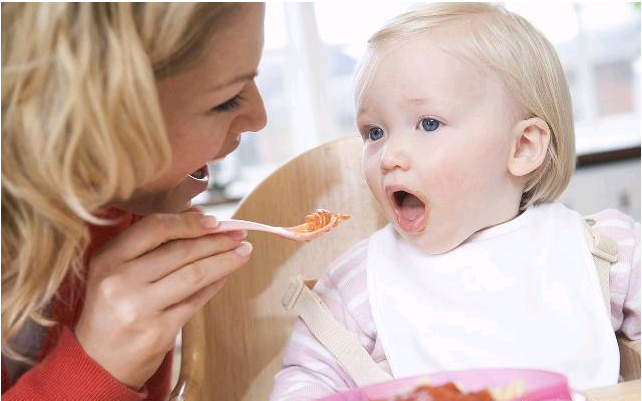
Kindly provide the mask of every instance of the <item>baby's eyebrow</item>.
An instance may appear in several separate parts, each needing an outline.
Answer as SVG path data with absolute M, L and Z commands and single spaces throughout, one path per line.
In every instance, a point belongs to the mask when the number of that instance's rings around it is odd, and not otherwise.
M 431 99 L 425 98 L 403 98 L 401 103 L 408 103 L 412 104 L 419 105 L 429 104 L 435 102 Z
M 399 100 L 399 104 L 405 107 L 414 108 L 429 106 L 432 107 L 452 106 L 456 103 L 459 103 L 460 100 L 454 97 L 444 96 L 445 97 L 440 96 L 438 97 L 432 96 L 434 97 L 403 98 Z
M 401 99 L 405 102 L 412 103 L 430 103 L 431 101 L 432 100 L 428 99 L 420 97 L 421 98 L 405 98 Z

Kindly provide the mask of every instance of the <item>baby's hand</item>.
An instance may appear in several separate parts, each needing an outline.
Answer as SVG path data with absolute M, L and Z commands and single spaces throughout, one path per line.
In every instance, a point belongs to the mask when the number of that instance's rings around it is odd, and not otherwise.
M 252 249 L 249 243 L 241 242 L 246 233 L 237 231 L 210 235 L 217 223 L 216 218 L 192 211 L 178 214 L 158 214 L 146 216 L 98 251 L 90 262 L 85 303 L 75 333 L 80 344 L 88 355 L 121 382 L 134 389 L 139 389 L 157 370 L 166 354 L 173 346 L 179 330 L 222 286 L 226 276 L 247 261 Z

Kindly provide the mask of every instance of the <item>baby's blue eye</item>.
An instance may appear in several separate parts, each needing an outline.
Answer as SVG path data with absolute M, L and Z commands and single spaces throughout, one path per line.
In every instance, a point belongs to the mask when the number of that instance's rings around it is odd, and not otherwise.
M 440 125 L 440 122 L 434 119 L 430 118 L 425 118 L 421 120 L 421 127 L 426 131 L 434 131 L 438 129 Z
M 383 130 L 382 129 L 378 127 L 373 127 L 375 128 L 371 128 L 368 133 L 368 137 L 372 140 L 375 141 L 382 138 L 384 134 Z

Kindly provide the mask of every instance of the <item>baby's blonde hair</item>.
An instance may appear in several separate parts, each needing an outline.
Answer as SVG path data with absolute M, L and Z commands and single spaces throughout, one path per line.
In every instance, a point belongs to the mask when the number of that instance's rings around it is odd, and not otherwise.
M 2 3 L 2 240 L 2 352 L 14 359 L 27 360 L 10 343 L 28 319 L 45 326 L 53 324 L 44 311 L 69 271 L 80 272 L 83 254 L 89 242 L 88 224 L 109 224 L 100 217 L 101 209 L 114 200 L 127 199 L 135 189 L 154 178 L 171 164 L 171 151 L 156 90 L 156 80 L 190 69 L 199 58 L 224 16 L 236 7 L 227 3 Z
M 381 53 L 406 39 L 429 32 L 437 28 L 445 30 L 447 35 L 438 36 L 445 39 L 440 45 L 442 49 L 467 60 L 480 68 L 497 74 L 521 108 L 522 118 L 539 117 L 546 121 L 551 131 L 551 138 L 543 164 L 528 176 L 520 204 L 522 210 L 531 205 L 555 200 L 566 188 L 575 168 L 575 138 L 571 98 L 564 72 L 554 47 L 545 37 L 524 18 L 508 11 L 499 5 L 484 3 L 454 3 L 432 3 L 402 14 L 392 20 L 369 39 L 365 55 L 360 62 L 355 78 L 355 101 L 359 102 L 376 68 L 377 60 Z

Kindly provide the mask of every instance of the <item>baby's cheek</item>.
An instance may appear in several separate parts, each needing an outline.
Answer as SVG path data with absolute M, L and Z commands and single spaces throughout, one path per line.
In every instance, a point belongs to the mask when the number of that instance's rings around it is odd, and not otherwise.
M 431 193 L 435 202 L 439 205 L 440 213 L 454 214 L 448 217 L 448 221 L 454 221 L 472 213 L 475 214 L 479 206 L 480 201 L 485 200 L 486 196 L 485 183 L 479 175 L 474 171 L 460 171 L 456 172 L 451 169 L 441 169 L 439 175 L 435 177 Z
M 433 170 L 432 191 L 438 192 L 445 196 L 456 198 L 460 197 L 464 193 L 470 190 L 475 178 L 471 176 L 471 172 L 458 166 L 451 164 L 445 164 Z

